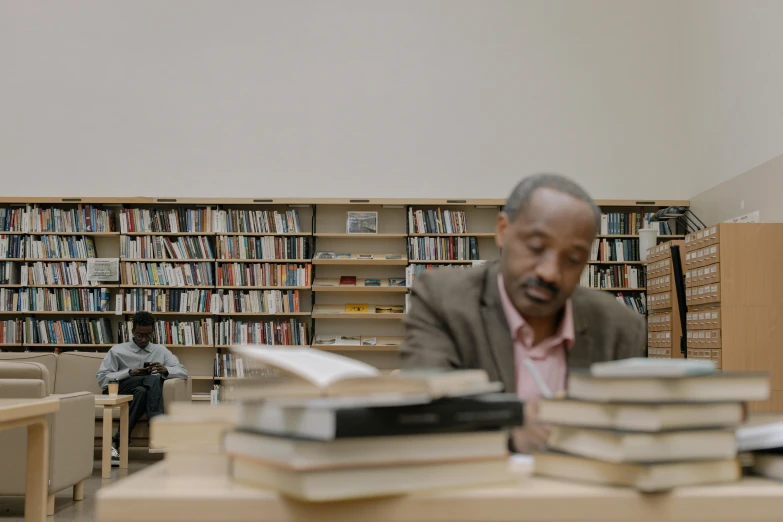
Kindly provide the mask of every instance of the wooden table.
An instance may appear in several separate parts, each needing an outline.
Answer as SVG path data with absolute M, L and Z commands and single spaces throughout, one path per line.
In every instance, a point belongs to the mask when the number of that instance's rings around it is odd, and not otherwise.
M 284 499 L 276 493 L 232 484 L 226 475 L 168 475 L 165 460 L 97 492 L 96 519 L 100 522 L 167 522 L 182 521 L 207 522 L 630 522 L 778 522 L 783 512 L 783 484 L 759 478 L 748 478 L 736 483 L 718 486 L 682 488 L 663 494 L 642 494 L 629 489 L 592 486 L 519 475 L 517 484 L 503 487 L 459 489 L 380 499 L 344 502 L 305 503 Z
M 120 407 L 119 431 L 120 435 L 120 445 L 119 449 L 120 457 L 119 469 L 127 469 L 128 465 L 128 415 L 129 403 L 133 400 L 133 395 L 103 395 L 95 394 L 95 404 L 103 406 L 102 437 L 102 478 L 111 478 L 111 472 L 112 424 L 112 416 L 113 408 Z
M 54 398 L 44 398 L 42 399 L 0 399 L 0 429 L 8 429 L 27 426 L 27 434 L 26 481 L 24 519 L 28 522 L 45 522 L 46 516 L 49 469 L 49 430 L 46 415 L 60 411 L 59 399 Z

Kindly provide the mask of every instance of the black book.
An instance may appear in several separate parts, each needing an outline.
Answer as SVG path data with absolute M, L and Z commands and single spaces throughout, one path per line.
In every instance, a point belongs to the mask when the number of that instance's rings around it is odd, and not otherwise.
M 288 405 L 270 400 L 262 402 L 241 404 L 238 426 L 240 430 L 287 437 L 320 440 L 348 438 L 465 432 L 491 430 L 521 425 L 523 421 L 523 405 L 515 394 L 500 393 L 439 399 L 425 404 L 390 406 L 363 406 L 356 403 L 352 405 L 339 401 L 317 400 L 295 406 Z

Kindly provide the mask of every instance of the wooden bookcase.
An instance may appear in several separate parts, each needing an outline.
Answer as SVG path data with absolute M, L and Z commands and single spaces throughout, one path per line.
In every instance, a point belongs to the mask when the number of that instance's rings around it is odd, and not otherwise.
M 39 236 L 89 237 L 94 242 L 96 258 L 120 258 L 120 270 L 127 275 L 129 267 L 160 263 L 182 266 L 193 262 L 208 269 L 212 279 L 203 284 L 166 286 L 142 285 L 124 281 L 95 285 L 108 291 L 108 311 L 82 312 L 40 312 L 0 311 L 0 321 L 19 321 L 23 329 L 25 319 L 49 320 L 66 319 L 105 320 L 111 331 L 112 343 L 66 344 L 37 344 L 25 339 L 22 332 L 16 339 L 0 337 L 0 350 L 62 351 L 73 350 L 105 351 L 117 342 L 123 325 L 134 313 L 126 304 L 133 292 L 182 290 L 205 291 L 211 295 L 229 292 L 271 291 L 298 292 L 298 311 L 274 314 L 220 311 L 198 307 L 184 311 L 153 312 L 159 321 L 193 324 L 206 331 L 213 327 L 211 339 L 186 345 L 181 341 L 168 345 L 193 375 L 195 398 L 208 401 L 207 391 L 216 383 L 229 383 L 237 377 L 214 377 L 214 361 L 230 345 L 217 339 L 217 327 L 231 321 L 254 325 L 270 321 L 295 321 L 308 329 L 305 344 L 342 353 L 388 370 L 396 367 L 396 348 L 402 340 L 409 284 L 422 269 L 465 269 L 475 263 L 469 256 L 458 259 L 414 259 L 413 244 L 425 240 L 447 247 L 467 238 L 474 238 L 478 261 L 494 259 L 500 254 L 494 239 L 495 219 L 504 202 L 500 199 L 359 199 L 337 198 L 304 199 L 286 198 L 234 198 L 230 199 L 139 197 L 129 198 L 0 198 L 0 209 L 23 210 L 37 206 L 42 208 L 77 209 L 88 205 L 114 213 L 113 231 L 37 232 L 18 230 L 4 231 L 0 220 L 0 242 L 7 242 L 9 237 L 20 236 L 22 241 Z M 212 214 L 231 211 L 298 212 L 300 231 L 279 233 L 216 229 L 214 221 L 209 219 L 200 230 L 181 226 L 175 231 L 122 231 L 119 219 L 121 212 L 131 210 L 187 210 Z M 270 236 L 277 239 L 302 239 L 307 245 L 307 256 L 294 258 L 262 259 L 227 259 L 221 246 L 238 238 L 257 241 Z M 218 271 L 227 267 L 245 270 L 249 267 L 280 264 L 297 266 L 310 272 L 307 284 L 285 285 L 224 284 L 218 277 Z M 121 245 L 146 238 L 163 238 L 173 241 L 202 241 L 211 248 L 211 256 L 194 259 L 161 259 L 121 255 Z M 467 232 L 422 232 L 411 226 L 410 216 L 417 211 L 464 212 Z M 16 257 L 0 258 L 0 266 L 10 268 L 8 280 L 0 279 L 0 290 L 7 297 L 22 291 L 18 272 L 39 262 L 61 262 L 54 259 L 38 260 L 23 253 Z M 597 202 L 604 212 L 652 212 L 671 205 L 688 205 L 687 201 L 640 201 L 606 200 Z M 369 234 L 349 234 L 346 229 L 347 212 L 378 212 L 377 232 Z M 318 336 L 358 337 L 363 341 L 358 345 L 314 345 Z M 40 284 L 47 289 L 91 289 L 91 285 L 61 284 Z M 403 313 L 369 313 L 373 306 L 403 307 Z M 368 313 L 346 313 L 346 304 L 368 304 Z M 350 257 L 319 259 L 317 252 L 350 253 Z M 606 262 L 595 260 L 592 264 L 640 266 L 638 262 Z M 356 286 L 338 285 L 342 276 L 356 277 Z M 601 235 L 605 239 L 632 239 L 637 235 Z M 405 286 L 391 285 L 389 278 L 405 279 Z M 364 279 L 378 279 L 378 286 L 364 286 Z M 66 259 L 70 263 L 86 263 L 86 258 Z M 644 287 L 619 291 L 644 292 Z M 28 283 L 28 291 L 37 286 Z
M 685 262 L 688 341 L 688 357 L 714 359 L 724 371 L 762 371 L 771 373 L 771 400 L 750 405 L 756 411 L 783 411 L 783 273 L 780 268 L 783 251 L 783 224 L 750 223 L 744 224 L 722 223 L 685 236 L 686 258 Z
M 680 300 L 676 286 L 676 274 L 674 262 L 674 255 L 680 256 L 680 266 L 684 268 L 684 241 L 678 240 L 663 243 L 648 250 L 646 263 L 647 283 L 647 295 L 648 357 L 668 359 L 685 357 L 681 349 L 681 340 L 683 333 L 680 308 Z

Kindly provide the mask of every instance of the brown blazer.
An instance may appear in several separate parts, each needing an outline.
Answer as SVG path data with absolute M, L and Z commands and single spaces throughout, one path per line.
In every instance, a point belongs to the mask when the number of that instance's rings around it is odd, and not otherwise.
M 503 382 L 507 391 L 516 392 L 516 385 L 513 343 L 500 299 L 498 284 L 499 263 L 495 261 L 470 270 L 438 270 L 424 273 L 418 276 L 411 290 L 409 313 L 405 321 L 406 335 L 400 351 L 402 368 L 479 368 L 487 371 L 491 380 Z M 608 292 L 577 287 L 571 295 L 574 318 L 575 341 L 567 356 L 568 368 L 587 368 L 595 362 L 645 356 L 647 333 L 643 316 L 619 303 Z

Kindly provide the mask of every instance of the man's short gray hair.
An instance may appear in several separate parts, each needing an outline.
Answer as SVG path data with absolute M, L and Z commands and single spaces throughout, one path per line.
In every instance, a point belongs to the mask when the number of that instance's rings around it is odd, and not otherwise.
M 561 175 L 552 173 L 542 173 L 529 176 L 521 180 L 515 187 L 507 199 L 503 210 L 513 222 L 519 213 L 527 210 L 534 192 L 539 189 L 547 188 L 567 194 L 588 204 L 594 214 L 596 234 L 600 231 L 601 211 L 586 191 L 579 185 L 573 181 Z

